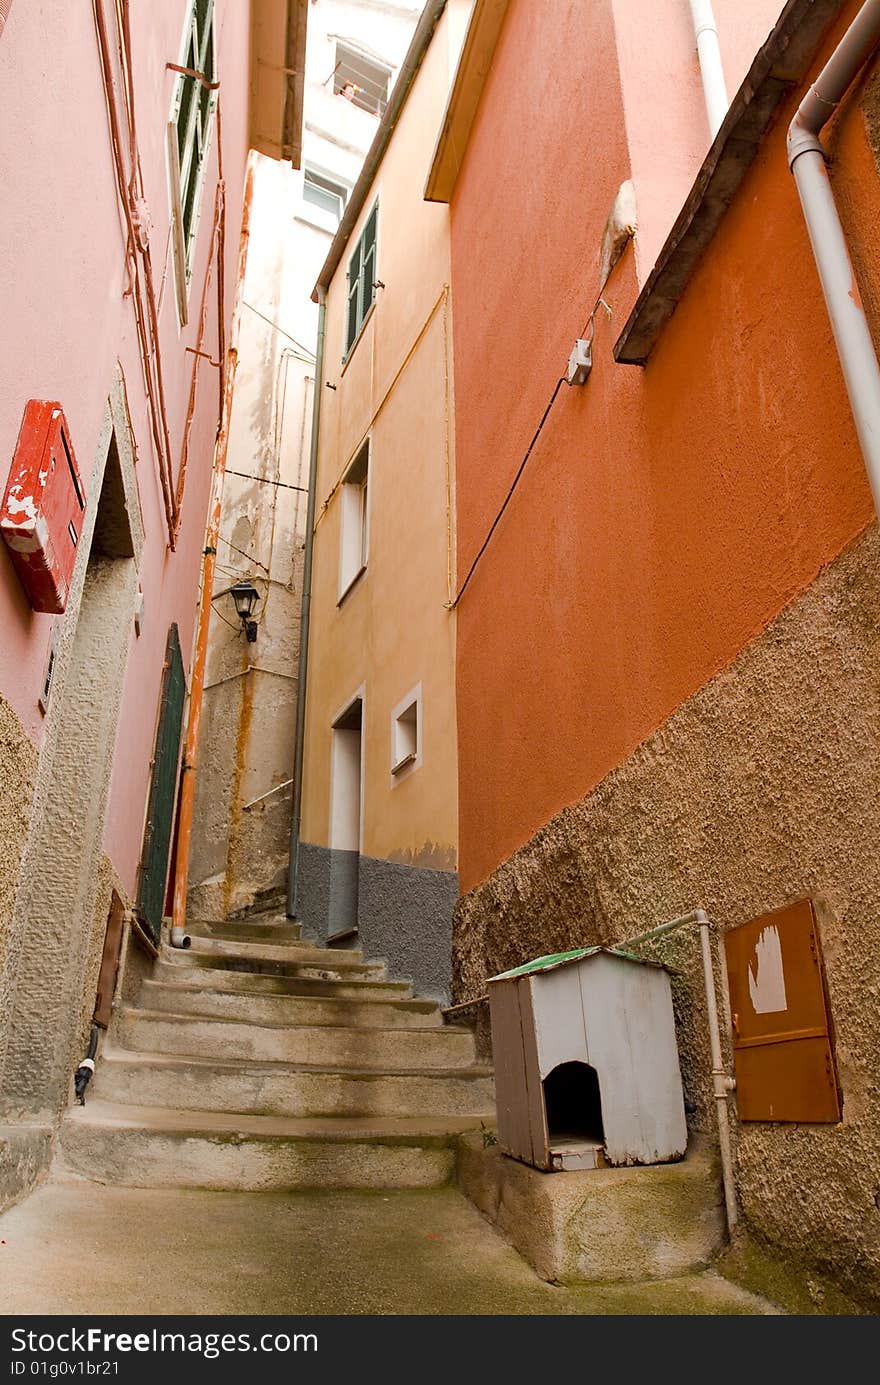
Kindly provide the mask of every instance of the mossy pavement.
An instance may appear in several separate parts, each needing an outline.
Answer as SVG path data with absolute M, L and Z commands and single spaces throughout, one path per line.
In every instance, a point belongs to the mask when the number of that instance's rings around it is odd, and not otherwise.
M 139 1189 L 57 1181 L 47 1183 L 0 1219 L 0 1314 L 183 1314 L 694 1315 L 757 1315 L 777 1310 L 712 1272 L 654 1283 L 561 1288 L 542 1281 L 455 1189 L 374 1192 L 242 1193 Z

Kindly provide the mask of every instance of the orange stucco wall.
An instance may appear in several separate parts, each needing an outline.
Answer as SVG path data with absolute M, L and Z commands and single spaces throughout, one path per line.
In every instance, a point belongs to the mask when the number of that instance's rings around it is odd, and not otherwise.
M 873 517 L 872 507 L 828 322 L 783 144 L 799 91 L 782 111 L 644 370 L 614 364 L 611 349 L 638 292 L 634 254 L 628 250 L 604 292 L 613 316 L 597 315 L 593 374 L 584 390 L 563 388 L 511 504 L 458 608 L 458 704 L 460 775 L 460 874 L 463 891 L 477 884 L 563 806 L 581 798 L 760 631 Z M 496 513 L 597 292 L 597 254 L 607 210 L 631 163 L 619 70 L 608 58 L 614 40 L 612 0 L 587 6 L 552 0 L 540 6 L 513 0 L 452 203 L 459 582 Z M 880 297 L 877 219 L 880 189 L 857 100 L 852 100 L 835 131 L 835 183 L 869 309 Z M 857 7 L 850 5 L 814 63 L 817 71 Z M 635 80 L 631 59 L 623 82 Z

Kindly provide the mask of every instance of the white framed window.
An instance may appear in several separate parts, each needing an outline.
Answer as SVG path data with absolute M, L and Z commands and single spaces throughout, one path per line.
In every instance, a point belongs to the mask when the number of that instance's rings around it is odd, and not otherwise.
M 340 530 L 339 601 L 341 601 L 366 568 L 368 559 L 369 537 L 369 488 L 370 442 L 368 438 L 359 450 L 344 476 L 340 490 Z
M 418 767 L 422 759 L 422 688 L 420 683 L 398 703 L 391 714 L 391 774 L 397 780 L 405 776 L 407 772 Z
M 339 38 L 336 42 L 335 66 L 333 76 L 333 92 L 374 115 L 382 115 L 388 102 L 391 68 L 376 55 L 372 54 L 353 41 Z
M 303 187 L 304 218 L 333 234 L 341 221 L 350 193 L 350 187 L 340 179 L 307 163 L 304 168 Z
M 216 94 L 211 85 L 215 82 L 214 0 L 191 0 L 180 65 L 199 76 L 179 74 L 168 126 L 168 147 L 176 293 L 181 324 L 187 323 L 193 253 L 198 231 L 205 171 L 216 109 Z

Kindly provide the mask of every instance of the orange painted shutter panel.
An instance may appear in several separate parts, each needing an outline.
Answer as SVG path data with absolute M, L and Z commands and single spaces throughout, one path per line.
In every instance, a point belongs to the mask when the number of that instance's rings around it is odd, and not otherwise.
M 726 932 L 725 939 L 733 1029 L 738 1111 L 740 1120 L 815 1123 L 837 1122 L 841 1117 L 841 1102 L 833 1055 L 832 1030 L 818 928 L 812 901 L 803 900 Z

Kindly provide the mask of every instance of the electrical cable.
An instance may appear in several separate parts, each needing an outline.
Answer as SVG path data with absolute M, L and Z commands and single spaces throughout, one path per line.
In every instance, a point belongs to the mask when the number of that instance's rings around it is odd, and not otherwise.
M 232 475 L 260 483 L 293 490 L 308 494 L 307 488 L 267 477 L 263 477 L 241 472 L 227 468 L 227 474 Z
M 241 556 L 245 558 L 251 563 L 261 568 L 268 573 L 269 569 L 262 563 L 250 554 L 239 548 L 222 535 L 219 535 L 219 540 L 225 543 L 230 548 Z
M 561 375 L 556 384 L 536 430 L 511 484 L 506 496 L 479 550 L 476 555 L 458 592 L 452 601 L 445 603 L 447 609 L 452 610 L 456 608 L 468 585 L 493 535 L 511 500 L 533 450 L 537 442 L 561 388 L 566 382 L 566 378 Z
M 279 333 L 305 353 L 305 363 L 314 364 L 316 355 L 311 350 L 247 300 L 242 300 L 243 305 Z
M 446 609 L 451 610 L 456 608 L 468 585 L 514 493 L 531 454 L 538 440 L 562 385 L 568 382 L 563 375 L 557 382 L 532 439 L 516 473 L 503 503 L 470 567 L 462 585 L 454 598 L 445 604 Z M 613 316 L 612 309 L 600 293 L 595 302 L 590 313 L 585 322 L 580 335 L 582 339 L 588 328 L 594 327 L 595 314 L 600 306 L 604 307 L 609 319 Z M 593 340 L 594 329 L 588 339 Z

